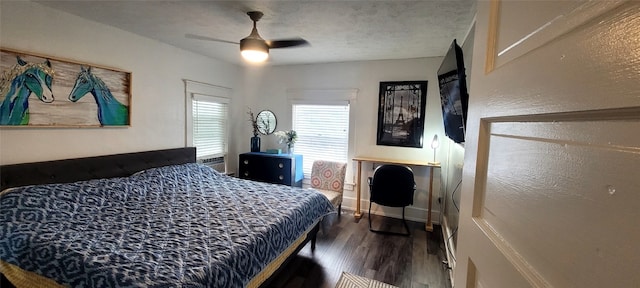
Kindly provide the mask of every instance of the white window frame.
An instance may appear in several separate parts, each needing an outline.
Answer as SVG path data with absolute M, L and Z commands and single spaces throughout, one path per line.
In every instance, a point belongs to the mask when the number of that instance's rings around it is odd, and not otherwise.
M 293 105 L 299 104 L 316 105 L 349 105 L 349 127 L 348 138 L 347 165 L 353 157 L 354 150 L 356 146 L 355 127 L 355 104 L 357 97 L 358 89 L 337 89 L 315 90 L 307 90 L 291 89 L 287 91 L 287 97 L 289 101 L 288 109 L 291 125 L 293 125 Z M 353 183 L 353 180 L 349 181 L 353 176 L 350 169 L 348 169 L 346 178 L 348 182 Z M 308 179 L 311 175 L 305 174 L 304 178 Z
M 220 103 L 227 104 L 228 118 L 230 114 L 230 105 L 231 103 L 230 96 L 233 89 L 225 87 L 189 80 L 184 80 L 185 84 L 185 109 L 186 120 L 185 131 L 185 146 L 190 147 L 194 146 L 193 139 L 193 99 L 199 98 L 205 101 L 210 101 Z M 207 155 L 198 159 L 199 160 L 203 158 L 226 157 L 228 153 L 229 140 L 230 131 L 229 127 L 230 119 L 227 119 L 227 124 L 225 128 L 226 139 L 224 145 L 224 152 L 221 154 L 211 155 Z

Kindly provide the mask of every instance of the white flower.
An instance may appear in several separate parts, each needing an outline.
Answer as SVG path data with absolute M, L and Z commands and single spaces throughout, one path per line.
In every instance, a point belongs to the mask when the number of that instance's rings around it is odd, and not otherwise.
M 287 131 L 278 131 L 273 134 L 279 138 L 279 143 L 286 143 L 287 146 L 290 147 L 297 141 L 297 134 L 295 130 L 291 130 Z

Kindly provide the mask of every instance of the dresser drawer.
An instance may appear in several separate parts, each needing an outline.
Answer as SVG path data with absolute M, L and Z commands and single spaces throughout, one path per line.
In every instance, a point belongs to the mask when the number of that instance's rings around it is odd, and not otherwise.
M 291 179 L 292 163 L 291 159 L 279 158 L 266 158 L 264 162 L 264 173 L 266 181 L 272 182 L 273 183 L 289 185 L 288 183 L 291 183 Z

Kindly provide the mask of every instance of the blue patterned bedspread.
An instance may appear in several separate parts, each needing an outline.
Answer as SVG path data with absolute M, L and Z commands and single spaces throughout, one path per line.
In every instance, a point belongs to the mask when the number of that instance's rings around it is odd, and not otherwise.
M 333 207 L 325 197 L 313 190 L 243 180 L 222 175 L 205 166 L 193 163 L 150 169 L 126 178 L 101 179 L 65 184 L 40 185 L 17 188 L 0 195 L 0 259 L 57 281 L 75 287 L 242 287 L 323 216 L 332 211 Z

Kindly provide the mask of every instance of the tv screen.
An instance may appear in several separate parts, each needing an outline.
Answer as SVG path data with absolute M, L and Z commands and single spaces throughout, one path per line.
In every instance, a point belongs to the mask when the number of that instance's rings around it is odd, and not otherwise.
M 457 44 L 454 39 L 437 73 L 438 75 L 441 103 L 445 133 L 450 139 L 457 143 L 463 143 L 465 140 L 466 123 L 468 102 L 468 97 L 464 64 L 462 50 Z

